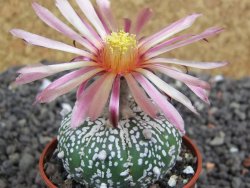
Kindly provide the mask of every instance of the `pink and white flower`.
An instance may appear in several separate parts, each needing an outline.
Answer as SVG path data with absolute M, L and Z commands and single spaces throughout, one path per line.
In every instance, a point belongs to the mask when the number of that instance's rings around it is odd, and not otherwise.
M 120 82 L 121 78 L 125 78 L 131 93 L 137 103 L 145 113 L 153 118 L 157 118 L 157 114 L 160 112 L 174 125 L 181 131 L 184 132 L 184 123 L 180 114 L 167 99 L 166 95 L 180 102 L 192 111 L 196 113 L 196 111 L 190 100 L 183 94 L 155 75 L 155 72 L 160 72 L 185 84 L 200 98 L 207 103 L 209 103 L 207 94 L 209 89 L 208 83 L 185 73 L 177 67 L 182 66 L 203 69 L 210 69 L 225 66 L 227 62 L 199 62 L 187 61 L 169 58 L 157 57 L 178 48 L 217 34 L 224 30 L 220 28 L 210 28 L 199 34 L 193 35 L 186 35 L 176 36 L 177 33 L 190 27 L 201 14 L 192 14 L 169 25 L 153 35 L 145 37 L 139 34 L 151 17 L 152 13 L 151 9 L 146 8 L 139 13 L 135 23 L 133 25 L 131 20 L 127 18 L 124 19 L 124 25 L 121 30 L 118 25 L 112 14 L 109 0 L 97 0 L 97 7 L 94 7 L 89 0 L 76 0 L 77 3 L 89 22 L 85 21 L 75 11 L 67 0 L 56 0 L 56 5 L 62 14 L 74 29 L 65 24 L 48 10 L 37 3 L 33 3 L 32 6 L 39 18 L 49 26 L 80 44 L 81 48 L 76 47 L 19 29 L 14 29 L 9 31 L 15 36 L 24 40 L 28 43 L 35 45 L 71 53 L 78 55 L 73 61 L 60 64 L 31 66 L 26 67 L 19 70 L 20 75 L 16 80 L 16 84 L 25 84 L 64 71 L 72 70 L 72 72 L 66 74 L 53 82 L 37 96 L 36 102 L 45 103 L 50 102 L 56 98 L 77 88 L 77 99 L 73 110 L 72 121 L 72 127 L 78 127 L 88 116 L 92 121 L 100 116 L 107 102 L 109 102 L 110 120 L 114 126 L 117 126 L 119 121 L 119 106 Z M 87 83 L 95 77 L 95 81 L 91 84 Z

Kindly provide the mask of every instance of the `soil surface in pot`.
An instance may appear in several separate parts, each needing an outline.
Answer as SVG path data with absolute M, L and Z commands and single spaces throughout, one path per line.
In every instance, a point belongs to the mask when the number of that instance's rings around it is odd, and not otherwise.
M 185 144 L 182 144 L 182 149 L 180 154 L 175 165 L 164 178 L 159 180 L 153 185 L 149 188 L 182 188 L 192 177 L 196 170 L 196 164 L 197 158 L 194 156 L 189 148 L 187 148 Z M 46 161 L 44 166 L 45 172 L 51 181 L 56 185 L 61 188 L 85 188 L 85 186 L 78 183 L 73 180 L 64 169 L 61 161 L 57 156 L 57 150 L 55 150 L 55 151 L 51 157 Z

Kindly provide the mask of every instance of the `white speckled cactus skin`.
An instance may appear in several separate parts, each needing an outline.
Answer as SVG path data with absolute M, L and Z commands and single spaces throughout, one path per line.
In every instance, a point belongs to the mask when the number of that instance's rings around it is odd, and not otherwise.
M 175 128 L 165 120 L 153 120 L 142 112 L 138 111 L 136 105 L 132 108 L 135 113 L 134 117 L 127 120 L 121 120 L 119 124 L 118 128 L 111 128 L 106 126 L 107 121 L 102 117 L 93 122 L 87 121 L 78 128 L 74 129 L 70 128 L 70 123 L 71 113 L 64 119 L 59 130 L 58 145 L 59 152 L 58 157 L 62 159 L 65 168 L 70 175 L 78 182 L 86 185 L 90 187 L 126 187 L 146 187 L 158 179 L 165 175 L 168 170 L 172 168 L 180 151 L 182 139 L 180 134 L 176 128 Z

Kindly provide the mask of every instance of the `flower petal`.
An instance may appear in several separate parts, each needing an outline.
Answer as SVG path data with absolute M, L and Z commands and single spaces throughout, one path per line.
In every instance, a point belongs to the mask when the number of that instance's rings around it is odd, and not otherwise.
M 105 29 L 102 24 L 102 23 L 98 17 L 90 1 L 88 0 L 76 0 L 77 3 L 80 8 L 88 19 L 93 25 L 96 29 L 100 35 L 103 40 L 107 34 Z
M 142 42 L 144 43 L 140 43 L 139 45 L 141 48 L 143 53 L 144 52 L 145 52 L 152 47 L 168 38 L 181 31 L 190 27 L 199 16 L 201 16 L 201 14 L 192 14 L 171 24 L 171 25 L 167 27 L 162 30 L 151 36 L 146 38 L 147 39 Z
M 96 13 L 102 24 L 105 29 L 106 33 L 109 34 L 111 33 L 111 31 L 104 17 L 98 8 L 95 7 L 94 10 L 95 8 Z
M 78 127 L 80 124 L 84 122 L 87 117 L 87 112 L 91 104 L 93 97 L 94 94 L 98 91 L 99 91 L 100 87 L 103 83 L 106 76 L 107 75 L 104 75 L 99 78 L 86 89 L 84 93 L 77 98 L 72 114 L 71 127 L 74 128 Z
M 88 82 L 89 81 L 86 81 L 82 83 L 81 84 L 78 88 L 77 91 L 76 96 L 77 100 L 83 93 L 86 89 Z
M 148 8 L 144 8 L 144 10 L 143 8 L 139 14 L 138 14 L 136 23 L 134 31 L 135 34 L 138 35 L 140 33 L 144 26 L 145 26 L 152 16 L 152 9 Z
M 150 52 L 145 55 L 146 57 L 144 58 L 148 59 L 170 51 L 180 47 L 185 46 L 192 43 L 196 42 L 203 39 L 214 35 L 219 33 L 223 31 L 223 29 L 219 28 L 209 28 L 200 34 L 196 35 L 193 36 L 179 42 L 172 45 L 167 46 L 164 48 L 162 48 L 157 51 L 153 49 L 151 50 L 154 52 Z
M 30 83 L 37 80 L 44 78 L 51 75 L 50 73 L 42 73 L 38 72 L 34 72 L 32 73 L 20 74 L 16 79 L 14 83 L 12 83 L 16 86 L 25 84 Z
M 20 85 L 30 83 L 37 80 L 41 79 L 66 70 L 70 70 L 82 67 L 88 67 L 95 66 L 96 63 L 90 62 L 85 62 L 87 63 L 81 62 L 74 62 L 72 63 L 66 63 L 54 65 L 42 65 L 40 64 L 36 66 L 31 66 L 25 67 L 17 71 L 17 72 L 21 74 L 16 78 L 15 85 Z
M 86 68 L 85 69 L 81 69 L 70 73 L 63 76 L 53 82 L 44 90 L 37 96 L 36 101 L 36 102 L 43 103 L 47 103 L 52 101 L 58 97 L 64 94 L 69 92 L 78 86 L 82 83 L 88 80 L 97 74 L 97 73 L 102 71 L 104 69 L 100 69 Z
M 111 73 L 107 73 L 106 77 L 105 77 L 103 82 L 96 93 L 94 95 L 90 105 L 87 113 L 91 120 L 93 121 L 97 119 L 100 115 L 102 112 L 105 105 L 106 104 L 109 97 L 110 93 L 111 92 L 113 83 L 116 75 Z
M 224 66 L 228 64 L 227 62 L 200 62 L 181 60 L 177 59 L 165 58 L 155 58 L 147 61 L 144 63 L 155 64 L 172 64 L 185 66 L 194 68 L 205 69 L 211 69 L 218 68 Z
M 110 118 L 109 116 L 110 121 L 114 127 L 116 127 L 118 126 L 119 116 L 119 109 L 120 93 L 120 76 L 117 76 L 115 79 L 113 86 L 111 95 L 110 99 L 109 108 Z
M 169 103 L 166 99 L 145 77 L 138 73 L 132 73 L 135 78 L 141 85 L 144 88 L 147 93 L 153 100 L 162 111 L 164 115 L 168 120 L 171 124 L 172 124 L 183 133 L 185 132 L 184 127 L 184 122 L 181 116 L 178 111 L 174 108 L 172 104 Z
M 183 73 L 173 69 L 170 67 L 162 65 L 154 64 L 150 64 L 152 65 L 145 65 L 144 67 L 151 69 L 157 70 L 158 71 L 172 78 L 183 82 L 187 84 L 200 87 L 206 89 L 210 89 L 210 87 L 209 83 L 206 82 L 190 75 Z
M 125 75 L 125 77 L 132 95 L 135 100 L 135 101 L 140 107 L 144 112 L 153 118 L 156 118 L 158 113 L 158 110 L 156 106 L 152 103 L 143 90 L 138 84 L 134 78 L 129 74 Z
M 78 42 L 85 47 L 91 51 L 95 53 L 98 50 L 87 40 L 82 37 L 69 27 L 60 20 L 55 16 L 47 9 L 38 4 L 39 3 L 33 2 L 35 3 L 32 3 L 33 8 L 40 19 L 42 20 L 48 25 L 52 28 L 62 33 L 72 39 Z
M 205 102 L 205 103 L 210 104 L 208 97 L 208 91 L 200 87 L 194 86 L 195 85 L 186 84 L 199 98 Z
M 109 25 L 112 31 L 117 31 L 118 28 L 110 7 L 110 1 L 108 0 L 96 0 L 98 7 L 102 15 L 105 19 L 108 24 L 109 22 Z
M 71 53 L 81 55 L 88 57 L 92 59 L 94 58 L 93 55 L 85 51 L 57 41 L 31 33 L 28 32 L 23 30 L 18 29 L 14 29 L 10 31 L 13 36 L 24 39 L 27 42 L 33 45 L 35 45 L 52 49 L 54 49 Z
M 142 74 L 151 81 L 154 85 L 167 94 L 167 95 L 183 104 L 184 105 L 193 112 L 197 114 L 197 112 L 189 99 L 183 94 L 159 78 L 154 74 L 147 70 L 143 69 L 139 68 L 141 69 L 137 69 L 136 71 L 141 73 Z
M 100 38 L 97 38 L 95 32 L 94 34 L 92 29 L 91 32 L 89 29 L 83 22 L 69 3 L 68 0 L 56 0 L 56 5 L 62 14 L 68 21 L 70 23 L 86 38 L 93 44 L 99 48 L 102 46 L 101 41 L 100 43 Z
M 79 62 L 73 62 L 57 64 L 47 65 L 43 65 L 39 64 L 38 66 L 29 66 L 22 68 L 16 72 L 23 74 L 30 73 L 44 73 L 53 74 L 58 73 L 63 71 L 75 69 L 83 67 L 88 67 L 97 66 L 98 64 L 94 62 L 85 61 L 87 62 L 81 61 L 77 61 Z
M 131 28 L 132 22 L 129 18 L 124 18 L 124 31 L 128 33 L 129 33 Z
M 185 35 L 174 37 L 164 42 L 159 44 L 145 52 L 146 53 L 153 53 L 153 52 L 161 50 L 162 48 L 166 48 L 165 47 L 175 43 L 182 40 L 187 38 L 193 35 L 187 34 Z

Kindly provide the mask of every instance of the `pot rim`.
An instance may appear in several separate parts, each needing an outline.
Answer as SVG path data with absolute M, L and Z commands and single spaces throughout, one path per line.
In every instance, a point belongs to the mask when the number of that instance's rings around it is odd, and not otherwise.
M 193 153 L 197 158 L 197 163 L 196 161 L 197 167 L 195 173 L 191 179 L 189 181 L 183 188 L 190 188 L 194 187 L 198 179 L 202 169 L 202 157 L 200 152 L 198 148 L 188 136 L 184 135 L 182 138 L 184 143 L 191 149 Z M 39 162 L 39 170 L 40 174 L 46 185 L 50 188 L 57 188 L 47 176 L 44 170 L 44 162 L 46 158 L 48 158 L 49 155 L 47 154 L 51 154 L 54 151 L 56 147 L 58 142 L 56 137 L 52 139 L 52 141 L 47 144 L 40 157 Z

